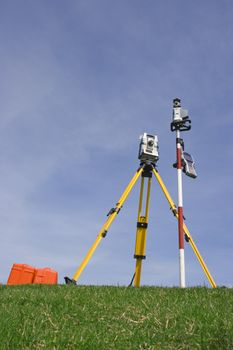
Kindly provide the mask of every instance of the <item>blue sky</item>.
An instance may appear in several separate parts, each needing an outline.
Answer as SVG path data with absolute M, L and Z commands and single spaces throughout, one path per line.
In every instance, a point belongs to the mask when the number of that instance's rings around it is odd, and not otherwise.
M 10 1 L 0 3 L 0 186 L 0 226 L 1 236 L 0 281 L 6 283 L 12 263 L 26 263 L 40 267 L 49 266 L 58 271 L 61 284 L 65 275 L 72 276 L 100 229 L 110 208 L 114 206 L 138 166 L 137 154 L 140 134 L 146 132 L 158 135 L 160 150 L 159 171 L 175 202 L 177 197 L 176 172 L 172 167 L 175 157 L 175 136 L 170 130 L 173 97 L 181 97 L 183 106 L 189 110 L 192 121 L 192 131 L 183 134 L 186 148 L 195 157 L 198 176 L 196 180 L 183 177 L 184 212 L 191 234 L 218 285 L 232 286 L 233 245 L 232 236 L 233 219 L 232 215 L 233 127 L 232 107 L 233 85 L 233 1 L 165 1 L 113 0 L 47 1 Z M 139 187 L 139 183 L 134 189 L 108 233 L 80 278 L 80 283 L 127 285 L 133 275 L 135 262 L 133 258 Z M 143 265 L 142 284 L 170 286 L 179 284 L 177 224 L 155 179 L 152 186 L 150 217 L 147 244 L 147 258 Z M 188 286 L 208 284 L 190 246 L 185 244 L 186 280 Z

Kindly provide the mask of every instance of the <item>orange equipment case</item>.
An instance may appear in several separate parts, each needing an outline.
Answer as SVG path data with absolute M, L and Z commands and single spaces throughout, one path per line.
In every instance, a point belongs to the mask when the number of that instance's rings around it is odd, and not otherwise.
M 13 264 L 7 283 L 7 285 L 29 284 L 31 284 L 33 283 L 33 281 L 35 273 L 35 268 L 26 264 Z
M 34 281 L 33 279 L 33 284 L 57 284 L 58 278 L 58 273 L 52 269 L 50 268 L 44 268 L 42 269 L 36 269 L 35 274 Z

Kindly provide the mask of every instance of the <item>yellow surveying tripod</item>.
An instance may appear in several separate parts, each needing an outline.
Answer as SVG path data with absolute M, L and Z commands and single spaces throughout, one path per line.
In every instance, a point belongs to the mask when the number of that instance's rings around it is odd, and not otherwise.
M 141 180 L 138 211 L 136 236 L 135 251 L 134 257 L 136 260 L 136 264 L 135 271 L 132 282 L 136 288 L 140 286 L 140 284 L 142 261 L 145 257 L 146 243 L 146 237 L 149 215 L 150 196 L 152 179 L 153 173 L 157 180 L 170 206 L 170 208 L 174 216 L 178 219 L 178 213 L 177 208 L 172 199 L 163 181 L 156 168 L 156 163 L 158 159 L 158 140 L 157 136 L 149 135 L 145 133 L 141 136 L 141 141 L 139 151 L 140 166 L 134 175 L 114 208 L 111 209 L 107 215 L 107 219 L 100 230 L 93 244 L 89 250 L 78 268 L 74 274 L 72 279 L 68 277 L 65 277 L 66 284 L 76 284 L 83 270 L 91 258 L 102 239 L 106 237 L 109 228 L 112 223 L 120 211 L 124 203 L 140 176 L 141 176 Z M 208 280 L 213 289 L 217 287 L 215 282 L 194 242 L 192 237 L 185 223 L 183 223 L 183 230 L 186 240 L 191 246 Z M 142 215 L 142 211 L 144 191 L 145 177 L 147 180 L 147 189 L 144 215 Z

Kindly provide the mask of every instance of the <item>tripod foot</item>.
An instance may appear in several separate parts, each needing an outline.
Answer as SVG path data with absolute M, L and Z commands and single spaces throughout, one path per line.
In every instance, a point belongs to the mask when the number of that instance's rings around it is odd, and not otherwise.
M 76 281 L 74 279 L 70 279 L 70 278 L 66 276 L 65 278 L 64 276 L 65 282 L 67 285 L 76 285 Z

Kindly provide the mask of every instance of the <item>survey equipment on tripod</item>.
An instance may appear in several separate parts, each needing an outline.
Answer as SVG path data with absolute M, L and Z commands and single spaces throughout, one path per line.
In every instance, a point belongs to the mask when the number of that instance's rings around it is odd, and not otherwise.
M 100 230 L 95 240 L 77 269 L 74 274 L 73 278 L 65 277 L 66 284 L 76 284 L 82 272 L 100 243 L 107 236 L 108 230 L 116 217 L 120 212 L 123 205 L 140 176 L 141 180 L 140 189 L 138 210 L 136 230 L 136 238 L 134 256 L 136 260 L 135 272 L 132 281 L 135 287 L 139 287 L 140 285 L 142 262 L 146 257 L 146 239 L 149 217 L 149 211 L 151 187 L 153 174 L 154 175 L 169 204 L 169 207 L 176 218 L 178 219 L 179 210 L 173 201 L 157 169 L 157 162 L 159 158 L 158 147 L 158 139 L 156 135 L 144 133 L 140 138 L 139 153 L 140 166 L 135 173 L 115 206 L 108 211 L 107 218 Z M 215 288 L 216 284 L 195 244 L 189 231 L 185 223 L 183 223 L 183 231 L 197 258 L 208 280 L 213 288 Z M 143 201 L 145 181 L 147 186 L 146 195 L 146 200 Z M 143 204 L 145 201 L 145 207 L 143 212 Z
M 158 144 L 158 139 L 157 135 L 151 135 L 146 133 L 142 133 L 144 134 L 140 136 L 140 141 L 138 158 L 143 162 L 150 162 L 155 164 L 158 159 L 159 159 Z
M 181 131 L 187 131 L 191 129 L 191 121 L 189 118 L 188 114 L 188 110 L 181 108 L 181 101 L 179 98 L 175 98 L 173 101 L 173 116 L 172 121 L 170 126 L 172 131 L 180 130 Z

